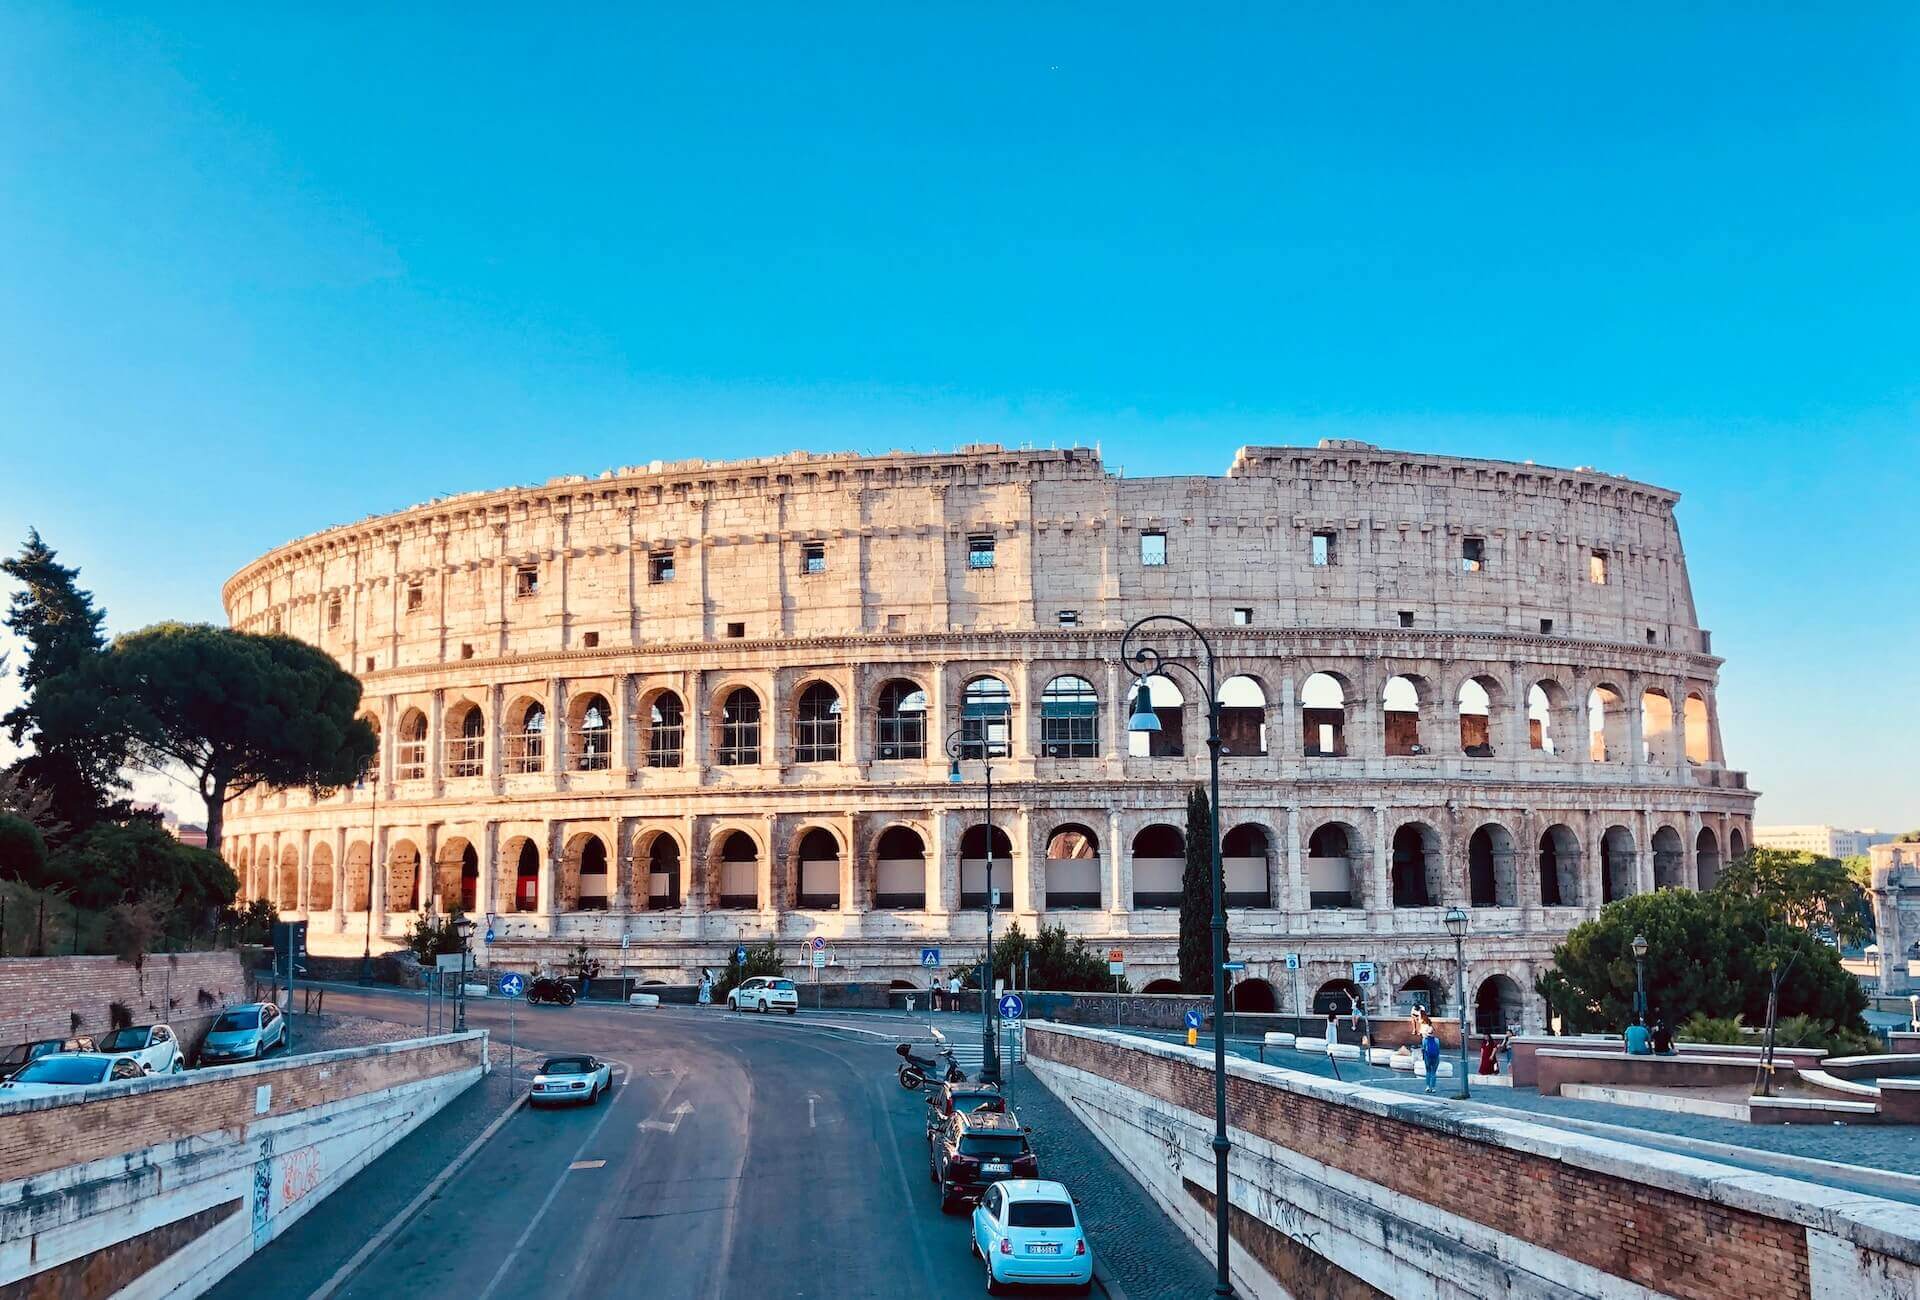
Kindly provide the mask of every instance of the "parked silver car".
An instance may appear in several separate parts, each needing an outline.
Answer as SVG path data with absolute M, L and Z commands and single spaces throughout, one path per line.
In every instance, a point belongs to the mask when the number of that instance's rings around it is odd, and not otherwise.
M 200 1046 L 198 1064 L 209 1065 L 256 1059 L 275 1049 L 288 1044 L 285 1018 L 277 1005 L 268 1001 L 230 1007 L 217 1018 Z

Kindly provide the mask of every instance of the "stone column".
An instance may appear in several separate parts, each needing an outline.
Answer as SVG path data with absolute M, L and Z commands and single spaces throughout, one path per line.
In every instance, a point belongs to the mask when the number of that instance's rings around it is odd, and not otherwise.
M 949 832 L 947 808 L 943 807 L 932 808 L 927 819 L 928 837 L 925 868 L 925 893 L 930 922 L 944 923 L 957 906 L 958 900 L 957 866 L 949 872 L 949 846 L 952 837 Z
M 538 888 L 538 912 L 542 917 L 551 918 L 558 914 L 558 893 L 562 873 L 560 859 L 564 850 L 562 823 L 550 821 L 546 825 L 541 856 L 540 878 Z
M 335 829 L 332 842 L 334 867 L 333 874 L 332 910 L 336 934 L 345 930 L 348 847 L 348 833 L 344 825 Z
M 488 688 L 487 707 L 491 733 L 485 758 L 485 772 L 489 790 L 496 795 L 503 793 L 504 754 L 506 733 L 504 719 L 504 687 L 497 683 Z
M 554 677 L 547 680 L 548 712 L 546 739 L 549 751 L 545 767 L 550 787 L 557 791 L 567 789 L 569 758 L 569 740 L 567 678 Z
M 1126 923 L 1122 918 L 1131 911 L 1132 880 L 1128 846 L 1124 843 L 1119 811 L 1110 809 L 1107 820 L 1106 841 L 1107 862 L 1103 880 L 1103 901 L 1114 917 L 1114 933 L 1120 934 L 1126 933 Z
M 389 828 L 382 826 L 377 829 L 370 844 L 369 878 L 369 908 L 373 933 L 385 935 L 387 918 L 388 855 L 387 850 Z
M 1298 801 L 1290 801 L 1285 807 L 1286 820 L 1285 867 L 1286 876 L 1284 889 L 1275 894 L 1275 904 L 1298 916 L 1303 916 L 1311 910 L 1310 883 L 1302 853 L 1300 807 Z
M 1370 913 L 1391 913 L 1393 907 L 1393 897 L 1391 885 L 1391 845 L 1388 834 L 1386 805 L 1374 804 L 1373 809 L 1373 857 Z
M 680 691 L 683 707 L 683 740 L 682 763 L 684 769 L 693 773 L 696 784 L 702 780 L 708 763 L 705 738 L 706 726 L 706 702 L 704 696 L 704 674 L 699 670 L 689 670 L 680 675 Z
M 1302 721 L 1297 704 L 1293 672 L 1289 671 L 1281 677 L 1279 714 L 1274 729 L 1274 747 L 1277 758 L 1278 774 L 1283 777 L 1297 771 L 1303 754 L 1304 740 Z
M 501 869 L 498 822 L 489 820 L 483 824 L 481 844 L 478 849 L 480 873 L 476 891 L 476 904 L 483 934 L 485 929 L 485 918 L 502 910 L 498 897 L 498 880 Z
M 779 834 L 779 821 L 776 814 L 768 814 L 761 820 L 766 849 L 757 865 L 757 904 L 765 919 L 776 925 L 781 912 L 790 906 L 788 872 L 784 868 L 786 853 Z M 763 746 L 765 733 L 763 728 Z
M 1015 809 L 1010 845 L 1013 859 L 1010 863 L 1011 909 L 1017 917 L 1032 918 L 1044 905 L 1044 881 L 1036 890 L 1032 839 L 1033 829 L 1029 808 L 1023 803 Z
M 1645 680 L 1637 670 L 1627 673 L 1626 698 L 1625 704 L 1628 726 L 1627 753 L 1626 760 L 1636 772 L 1645 768 L 1644 707 Z
M 426 762 L 431 792 L 438 799 L 444 791 L 446 766 L 444 704 L 445 689 L 436 689 L 431 693 Z
M 622 786 L 632 784 L 635 769 L 634 682 L 630 674 L 622 673 L 615 679 L 609 703 L 613 716 L 610 720 L 613 731 L 613 746 L 612 763 L 616 782 Z
M 1647 809 L 1643 807 L 1634 814 L 1636 845 L 1636 893 L 1651 893 L 1655 887 L 1653 860 L 1651 820 Z
M 860 865 L 863 859 L 860 850 L 865 828 L 863 818 L 850 808 L 841 813 L 846 841 L 840 868 L 840 899 L 843 916 L 848 917 L 848 933 L 858 933 L 861 919 L 869 909 L 872 890 L 866 887 Z
M 1498 753 L 1514 762 L 1523 762 L 1532 760 L 1528 708 L 1528 684 L 1524 676 L 1524 666 L 1518 661 L 1510 661 L 1508 665 L 1509 675 L 1508 690 L 1511 698 L 1509 703 L 1507 735 Z
M 422 914 L 430 910 L 439 911 L 439 901 L 437 893 L 438 877 L 439 834 L 443 823 L 429 822 L 424 826 L 423 843 L 420 860 L 416 863 L 416 894 Z
M 1673 765 L 1682 781 L 1690 781 L 1688 756 L 1689 738 L 1686 702 L 1687 683 L 1682 677 L 1673 679 L 1669 684 L 1670 698 L 1672 702 L 1672 719 L 1670 737 L 1673 756 Z M 1687 847 L 1690 861 L 1693 851 L 1691 840 Z
M 1592 689 L 1588 669 L 1582 667 L 1573 669 L 1570 706 L 1572 717 L 1573 734 L 1569 739 L 1568 752 L 1573 762 L 1584 765 L 1591 763 L 1591 720 L 1589 712 L 1590 697 Z

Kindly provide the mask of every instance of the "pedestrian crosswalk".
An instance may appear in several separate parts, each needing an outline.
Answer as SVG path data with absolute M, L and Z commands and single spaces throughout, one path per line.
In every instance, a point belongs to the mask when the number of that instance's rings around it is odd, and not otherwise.
M 955 1063 L 970 1076 L 977 1075 L 981 1068 L 984 1054 L 980 1034 L 976 1031 L 969 1033 L 957 1033 L 936 1027 L 935 1038 L 950 1050 Z M 1023 1059 L 1023 1034 L 1018 1026 L 1002 1025 L 1000 1036 L 1000 1058 L 1003 1069 Z

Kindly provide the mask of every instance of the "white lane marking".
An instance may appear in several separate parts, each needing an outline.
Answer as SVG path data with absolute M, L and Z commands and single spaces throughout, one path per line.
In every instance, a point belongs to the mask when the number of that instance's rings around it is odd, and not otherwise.
M 693 1112 L 694 1108 L 691 1103 L 683 1100 L 671 1113 L 673 1117 L 669 1123 L 654 1117 L 641 1122 L 638 1126 L 641 1130 L 666 1131 L 670 1136 L 676 1134 L 687 1115 Z
M 809 1128 L 812 1129 L 816 1128 L 815 1111 L 815 1106 L 818 1099 L 818 1094 L 808 1094 Z

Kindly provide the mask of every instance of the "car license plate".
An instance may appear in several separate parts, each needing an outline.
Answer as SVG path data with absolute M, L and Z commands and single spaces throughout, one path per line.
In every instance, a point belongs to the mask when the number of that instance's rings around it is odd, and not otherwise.
M 1057 1255 L 1061 1252 L 1059 1243 L 1035 1243 L 1029 1246 L 1030 1253 L 1038 1255 Z
M 1004 1174 L 1009 1172 L 1009 1165 L 1005 1163 L 987 1163 L 983 1165 L 983 1172 L 990 1173 Z

